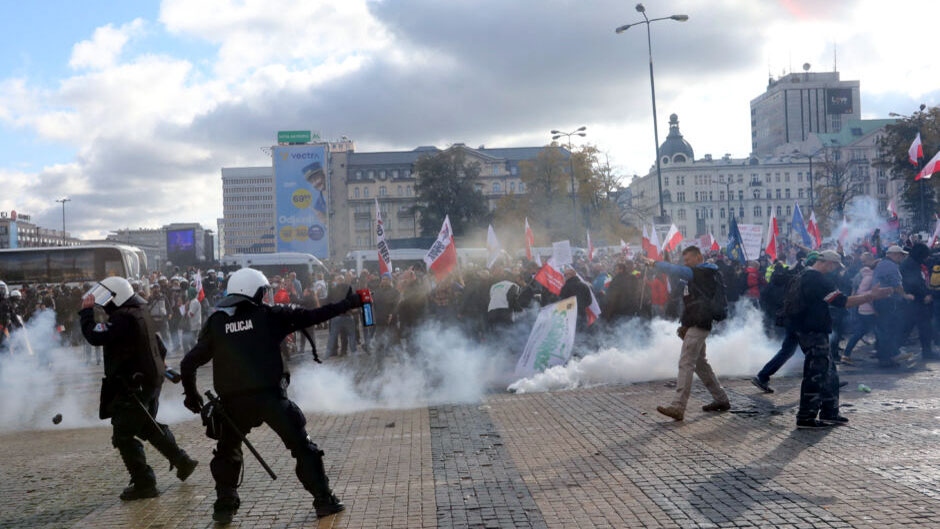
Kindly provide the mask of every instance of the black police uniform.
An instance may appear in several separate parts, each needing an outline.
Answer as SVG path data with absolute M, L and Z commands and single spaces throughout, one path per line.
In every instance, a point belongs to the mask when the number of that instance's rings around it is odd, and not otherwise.
M 332 493 L 322 460 L 323 453 L 309 437 L 305 429 L 306 419 L 298 406 L 287 398 L 283 364 L 278 345 L 290 333 L 321 323 L 362 305 L 350 288 L 346 299 L 315 309 L 306 309 L 295 306 L 257 304 L 247 297 L 233 306 L 221 307 L 211 315 L 201 332 L 197 344 L 186 355 L 180 365 L 186 399 L 185 406 L 195 412 L 201 408 L 202 400 L 196 386 L 196 369 L 213 360 L 213 382 L 224 409 L 242 434 L 246 434 L 253 428 L 265 423 L 275 431 L 296 459 L 296 474 L 303 485 L 314 497 L 314 506 L 319 517 L 341 511 L 344 507 Z M 237 492 L 239 476 L 243 462 L 241 438 L 226 421 L 222 421 L 214 457 L 210 466 L 216 485 L 217 498 L 214 517 L 226 512 L 222 519 L 228 521 L 241 502 Z
M 85 308 L 79 311 L 82 333 L 91 345 L 103 347 L 105 377 L 102 382 L 99 416 L 103 419 L 110 418 L 113 427 L 112 444 L 118 450 L 131 477 L 131 484 L 121 495 L 122 500 L 130 500 L 157 496 L 154 471 L 147 463 L 143 447 L 137 438 L 147 441 L 169 460 L 171 469 L 177 467 L 177 477 L 184 481 L 198 464 L 179 448 L 171 431 L 166 424 L 155 425 L 160 393 L 165 370 L 164 361 L 166 350 L 158 340 L 153 322 L 146 310 L 146 301 L 135 295 L 118 308 L 110 303 L 103 308 L 108 315 L 108 323 L 96 323 L 93 308 Z

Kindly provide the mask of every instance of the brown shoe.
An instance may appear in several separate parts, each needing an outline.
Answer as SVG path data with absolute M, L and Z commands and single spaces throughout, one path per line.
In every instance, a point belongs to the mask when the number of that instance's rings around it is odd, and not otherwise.
M 675 406 L 659 406 L 655 409 L 660 413 L 674 419 L 676 421 L 682 421 L 684 417 L 684 410 L 679 408 Z
M 715 401 L 711 403 L 703 406 L 702 405 L 702 410 L 708 412 L 721 412 L 730 410 L 731 406 L 729 401 Z

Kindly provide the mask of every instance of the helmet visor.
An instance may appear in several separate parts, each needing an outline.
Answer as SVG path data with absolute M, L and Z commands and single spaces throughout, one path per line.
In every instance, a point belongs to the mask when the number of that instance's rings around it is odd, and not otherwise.
M 111 302 L 115 296 L 115 293 L 100 283 L 98 283 L 89 290 L 85 295 L 86 296 L 90 295 L 94 297 L 95 305 L 104 306 L 109 302 Z

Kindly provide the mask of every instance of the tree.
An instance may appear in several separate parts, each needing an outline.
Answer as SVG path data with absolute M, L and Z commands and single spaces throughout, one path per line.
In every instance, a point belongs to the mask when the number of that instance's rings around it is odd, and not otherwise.
M 887 169 L 892 179 L 902 181 L 900 201 L 902 207 L 914 213 L 914 228 L 930 231 L 938 205 L 935 179 L 914 181 L 915 176 L 920 169 L 940 148 L 940 107 L 929 108 L 921 104 L 919 110 L 910 116 L 902 116 L 895 124 L 886 126 L 884 135 L 879 139 L 880 157 L 880 165 Z M 909 161 L 908 151 L 918 133 L 920 132 L 924 155 L 917 167 Z
M 457 148 L 453 148 L 431 155 L 424 156 L 415 162 L 416 182 L 415 186 L 416 198 L 414 209 L 420 216 L 420 224 L 422 235 L 433 236 L 439 232 L 445 216 L 449 216 L 454 235 L 460 236 L 476 228 L 485 228 L 490 219 L 490 212 L 485 198 L 481 190 L 474 187 L 480 172 L 479 164 L 467 164 L 463 150 Z
M 826 147 L 822 154 L 822 159 L 814 173 L 815 183 L 816 207 L 820 214 L 820 220 L 824 226 L 829 226 L 838 221 L 843 217 L 846 206 L 855 197 L 865 194 L 865 184 L 869 179 L 869 166 L 867 160 L 851 160 L 840 147 Z

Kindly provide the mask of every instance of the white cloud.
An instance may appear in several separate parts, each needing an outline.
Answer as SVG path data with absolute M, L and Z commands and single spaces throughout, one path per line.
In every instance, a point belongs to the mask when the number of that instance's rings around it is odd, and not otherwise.
M 144 21 L 139 18 L 116 29 L 110 24 L 96 29 L 91 40 L 79 42 L 73 48 L 72 55 L 69 62 L 69 66 L 74 69 L 87 69 L 98 70 L 107 68 L 114 65 L 122 50 L 130 37 L 141 32 L 144 26 Z

